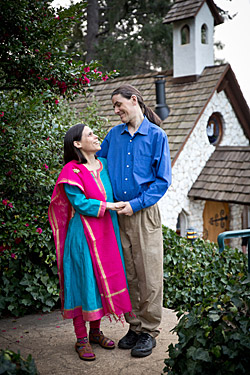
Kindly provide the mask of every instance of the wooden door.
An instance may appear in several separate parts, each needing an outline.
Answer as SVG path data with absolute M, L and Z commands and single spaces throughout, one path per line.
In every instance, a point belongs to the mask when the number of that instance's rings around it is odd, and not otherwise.
M 210 201 L 206 201 L 203 213 L 203 239 L 212 241 L 217 243 L 217 238 L 220 233 L 229 230 L 229 208 L 228 203 L 224 202 Z

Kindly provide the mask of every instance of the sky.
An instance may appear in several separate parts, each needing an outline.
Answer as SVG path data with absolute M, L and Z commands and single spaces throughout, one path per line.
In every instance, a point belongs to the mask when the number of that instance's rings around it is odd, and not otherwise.
M 228 10 L 230 14 L 238 14 L 231 20 L 225 20 L 223 24 L 215 27 L 214 41 L 220 40 L 225 46 L 222 51 L 215 51 L 215 57 L 222 59 L 229 63 L 236 76 L 238 82 L 245 98 L 250 108 L 250 0 L 214 0 L 217 6 L 218 6 L 224 10 Z
M 224 61 L 230 63 L 231 67 L 235 74 L 245 99 L 250 108 L 250 0 L 214 0 L 215 4 L 224 10 L 229 11 L 230 15 L 236 14 L 232 20 L 225 20 L 224 23 L 215 27 L 214 41 L 220 41 L 225 45 L 222 51 L 215 50 L 215 58 L 224 59 Z M 51 4 L 54 6 L 59 5 L 66 6 L 70 4 L 70 0 L 56 0 Z M 75 3 L 81 0 L 74 0 Z

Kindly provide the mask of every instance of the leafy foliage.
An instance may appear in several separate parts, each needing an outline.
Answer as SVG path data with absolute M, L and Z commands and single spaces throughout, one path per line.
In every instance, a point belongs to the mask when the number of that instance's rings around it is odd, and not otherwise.
M 28 356 L 26 360 L 21 356 L 19 352 L 17 353 L 14 352 L 10 350 L 1 350 L 0 353 L 0 366 L 1 370 L 0 370 L 2 375 L 39 375 L 38 370 L 37 372 L 36 366 L 33 359 L 31 355 Z
M 226 247 L 223 253 L 219 254 L 218 245 L 198 239 L 193 244 L 184 238 L 180 238 L 171 230 L 163 227 L 165 255 L 164 268 L 165 272 L 164 305 L 177 310 L 177 316 L 181 317 L 177 325 L 173 330 L 179 336 L 179 342 L 174 347 L 172 343 L 168 348 L 169 358 L 165 359 L 166 366 L 164 372 L 170 375 L 195 375 L 202 374 L 206 375 L 247 374 L 250 366 L 250 296 L 249 291 L 250 281 L 247 277 L 247 265 L 246 256 L 237 250 Z
M 64 103 L 58 104 L 53 111 L 48 111 L 42 97 L 27 97 L 13 91 L 8 94 L 0 95 L 0 99 L 5 113 L 0 119 L 0 156 L 2 161 L 0 167 L 1 178 L 0 183 L 1 200 L 0 207 L 0 315 L 9 313 L 18 316 L 34 310 L 50 311 L 53 307 L 57 306 L 58 296 L 58 279 L 54 244 L 47 214 L 50 200 L 57 177 L 62 167 L 63 138 L 69 127 L 78 121 L 84 121 L 90 125 L 96 133 L 100 133 L 100 129 L 104 128 L 103 124 L 104 120 L 98 117 L 96 106 L 86 108 L 84 113 L 76 114 Z
M 102 73 L 98 68 L 98 63 L 92 61 L 89 65 L 81 61 L 76 61 L 76 57 L 74 53 L 70 54 L 65 51 L 65 46 L 71 33 L 73 25 L 77 23 L 79 18 L 87 4 L 85 0 L 66 9 L 60 8 L 56 11 L 51 5 L 52 0 L 8 0 L 10 1 L 0 1 L 0 90 L 8 90 L 17 89 L 30 95 L 38 92 L 41 94 L 49 90 L 46 100 L 57 101 L 61 95 L 72 100 L 77 93 L 85 94 L 89 88 L 91 81 L 99 79 L 105 80 L 113 74 L 111 73 Z

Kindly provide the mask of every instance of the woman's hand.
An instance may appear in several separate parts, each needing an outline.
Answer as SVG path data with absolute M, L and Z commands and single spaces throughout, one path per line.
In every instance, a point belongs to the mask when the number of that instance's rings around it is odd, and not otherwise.
M 107 204 L 106 209 L 109 210 L 118 211 L 122 210 L 125 206 L 125 202 L 114 202 L 116 203 L 111 202 L 107 202 Z

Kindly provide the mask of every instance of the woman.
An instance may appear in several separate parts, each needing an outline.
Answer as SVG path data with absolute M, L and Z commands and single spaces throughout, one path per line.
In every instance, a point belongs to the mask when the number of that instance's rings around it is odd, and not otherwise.
M 105 315 L 112 315 L 120 319 L 123 313 L 132 311 L 128 291 L 116 212 L 124 203 L 114 203 L 112 191 L 107 169 L 106 159 L 96 157 L 95 153 L 101 148 L 98 138 L 89 127 L 83 124 L 77 124 L 69 129 L 65 136 L 64 143 L 64 160 L 65 164 L 59 176 L 54 189 L 49 210 L 49 218 L 53 233 L 57 252 L 57 259 L 63 317 L 72 318 L 77 339 L 75 349 L 82 360 L 95 360 L 95 355 L 89 343 L 97 343 L 104 348 L 113 349 L 116 345 L 100 331 L 101 318 Z M 86 321 L 90 322 L 89 339 L 87 334 Z

